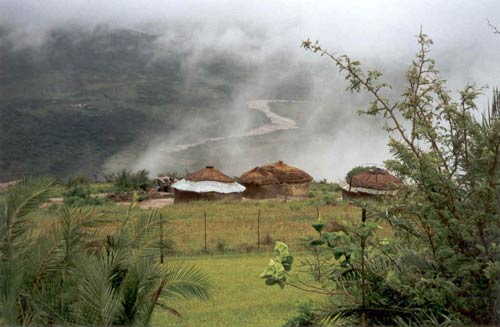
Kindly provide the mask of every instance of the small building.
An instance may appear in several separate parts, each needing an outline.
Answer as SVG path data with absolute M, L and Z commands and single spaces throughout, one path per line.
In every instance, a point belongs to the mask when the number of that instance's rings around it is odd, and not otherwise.
M 366 170 L 360 172 L 349 178 L 346 182 L 341 185 L 342 189 L 342 197 L 344 200 L 360 198 L 378 198 L 395 195 L 399 189 L 401 189 L 404 185 L 402 181 L 385 170 L 377 167 L 371 167 Z
M 247 198 L 257 199 L 276 198 L 280 192 L 280 183 L 276 176 L 270 172 L 260 167 L 256 167 L 240 176 L 239 180 L 242 185 L 246 187 L 246 189 L 242 195 Z
M 245 187 L 241 185 L 212 166 L 206 166 L 206 168 L 198 171 L 175 183 L 171 186 L 174 190 L 174 203 L 202 200 L 209 200 L 207 201 L 228 199 L 233 200 L 241 200 L 243 191 L 245 191 Z
M 262 169 L 271 173 L 277 178 L 280 184 L 280 194 L 285 196 L 302 197 L 308 197 L 310 183 L 313 179 L 310 175 L 303 171 L 295 167 L 286 164 L 282 161 L 278 161 L 278 162 L 266 165 L 261 167 Z
M 174 178 L 167 176 L 160 176 L 153 180 L 153 187 L 154 191 L 159 192 L 165 192 L 169 193 L 173 191 L 171 187 L 177 180 Z

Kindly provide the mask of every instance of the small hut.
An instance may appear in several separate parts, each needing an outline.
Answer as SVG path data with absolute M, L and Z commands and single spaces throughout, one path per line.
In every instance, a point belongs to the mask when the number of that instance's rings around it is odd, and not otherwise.
M 224 199 L 241 200 L 243 191 L 245 190 L 245 187 L 239 184 L 212 166 L 206 166 L 206 168 L 198 171 L 175 183 L 171 186 L 174 190 L 174 203 L 202 200 L 220 200 Z
M 402 181 L 385 170 L 377 167 L 371 167 L 366 170 L 358 173 L 351 177 L 342 186 L 342 197 L 344 200 L 358 198 L 377 198 L 395 195 L 397 191 L 403 187 L 404 185 Z
M 303 171 L 295 167 L 287 165 L 282 161 L 277 162 L 260 167 L 263 169 L 273 174 L 277 178 L 280 183 L 280 194 L 287 196 L 301 197 L 305 197 L 308 195 L 310 183 L 313 179 L 310 175 Z
M 259 167 L 256 167 L 251 170 L 246 172 L 240 176 L 239 180 L 246 188 L 243 194 L 244 197 L 255 199 L 259 199 L 274 198 L 278 196 L 279 192 L 280 183 L 276 176 L 270 172 Z
M 160 176 L 153 180 L 153 187 L 155 191 L 160 192 L 165 192 L 169 193 L 173 191 L 171 187 L 177 180 L 174 178 L 167 176 Z

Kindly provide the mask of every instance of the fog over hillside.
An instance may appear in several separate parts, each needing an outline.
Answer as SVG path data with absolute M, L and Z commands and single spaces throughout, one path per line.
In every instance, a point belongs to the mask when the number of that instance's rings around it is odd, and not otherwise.
M 338 180 L 352 166 L 367 163 L 380 164 L 390 156 L 386 147 L 387 139 L 380 120 L 357 115 L 357 110 L 367 106 L 369 99 L 365 94 L 347 94 L 343 77 L 327 59 L 307 52 L 299 47 L 304 38 L 319 39 L 327 49 L 359 59 L 364 65 L 381 70 L 393 85 L 392 95 L 401 93 L 404 73 L 417 49 L 415 36 L 421 28 L 435 40 L 432 55 L 452 91 L 474 82 L 492 87 L 498 85 L 500 36 L 494 35 L 486 19 L 500 26 L 500 3 L 496 1 L 298 1 L 271 1 L 256 3 L 249 1 L 133 1 L 129 0 L 17 1 L 0 1 L 0 92 L 3 98 L 0 102 L 0 181 L 28 174 L 55 173 L 63 177 L 73 173 L 95 175 L 110 170 L 147 168 L 154 174 L 170 171 L 194 170 L 207 163 L 214 164 L 229 174 L 236 175 L 254 166 L 281 159 L 305 169 L 318 179 Z M 245 102 L 256 99 L 304 100 L 302 104 L 279 104 L 275 109 L 280 115 L 296 120 L 298 128 L 255 137 L 239 137 L 208 143 L 183 151 L 173 153 L 168 150 L 177 145 L 196 143 L 203 139 L 236 136 L 268 122 L 263 114 L 248 109 Z M 486 90 L 481 102 L 486 107 L 490 91 Z M 32 138 L 24 135 L 34 130 L 43 131 Z M 26 159 L 26 153 L 36 153 L 35 158 Z M 70 125 L 65 132 L 55 129 Z

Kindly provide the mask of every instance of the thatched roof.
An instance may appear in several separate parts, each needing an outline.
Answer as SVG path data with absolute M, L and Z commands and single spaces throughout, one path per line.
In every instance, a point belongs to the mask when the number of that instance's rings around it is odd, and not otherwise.
M 240 176 L 240 182 L 245 184 L 262 185 L 268 185 L 279 184 L 279 181 L 275 175 L 268 171 L 260 167 L 256 167 L 246 172 Z
M 262 169 L 267 171 L 273 174 L 278 179 L 280 183 L 300 183 L 309 182 L 313 180 L 311 176 L 305 172 L 295 167 L 287 165 L 282 161 L 278 161 L 278 162 L 266 165 L 261 167 Z
M 355 187 L 366 188 L 377 190 L 392 190 L 400 188 L 404 185 L 401 180 L 387 172 L 386 170 L 378 168 L 372 168 L 367 171 L 361 172 L 355 175 L 349 180 L 347 182 L 351 187 Z
M 206 168 L 193 173 L 190 175 L 186 177 L 186 180 L 195 182 L 208 181 L 213 181 L 223 183 L 234 183 L 235 181 L 231 178 L 223 174 L 223 173 L 216 169 L 212 166 L 206 166 Z

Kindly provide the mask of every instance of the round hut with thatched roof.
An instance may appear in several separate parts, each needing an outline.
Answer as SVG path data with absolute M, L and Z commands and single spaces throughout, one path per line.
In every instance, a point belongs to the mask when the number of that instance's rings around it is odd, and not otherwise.
M 239 178 L 240 183 L 246 187 L 246 189 L 243 194 L 244 197 L 255 199 L 259 199 L 274 198 L 278 196 L 280 189 L 280 183 L 276 176 L 270 172 L 260 167 L 256 167 L 246 172 Z
M 377 198 L 395 195 L 396 192 L 404 186 L 403 182 L 398 178 L 392 175 L 387 171 L 383 169 L 375 167 L 365 167 L 367 168 L 351 176 L 347 176 L 345 184 L 341 185 L 342 189 L 342 199 L 365 198 Z
M 206 168 L 198 171 L 175 183 L 171 186 L 174 190 L 174 203 L 202 200 L 220 200 L 224 199 L 237 200 L 242 200 L 242 193 L 245 189 L 245 187 L 241 185 L 212 166 L 206 166 Z
M 299 197 L 304 197 L 308 196 L 309 189 L 310 183 L 313 179 L 310 175 L 303 171 L 295 167 L 286 164 L 282 161 L 278 161 L 278 162 L 266 165 L 261 167 L 262 169 L 271 173 L 277 178 L 280 183 L 280 195 Z

